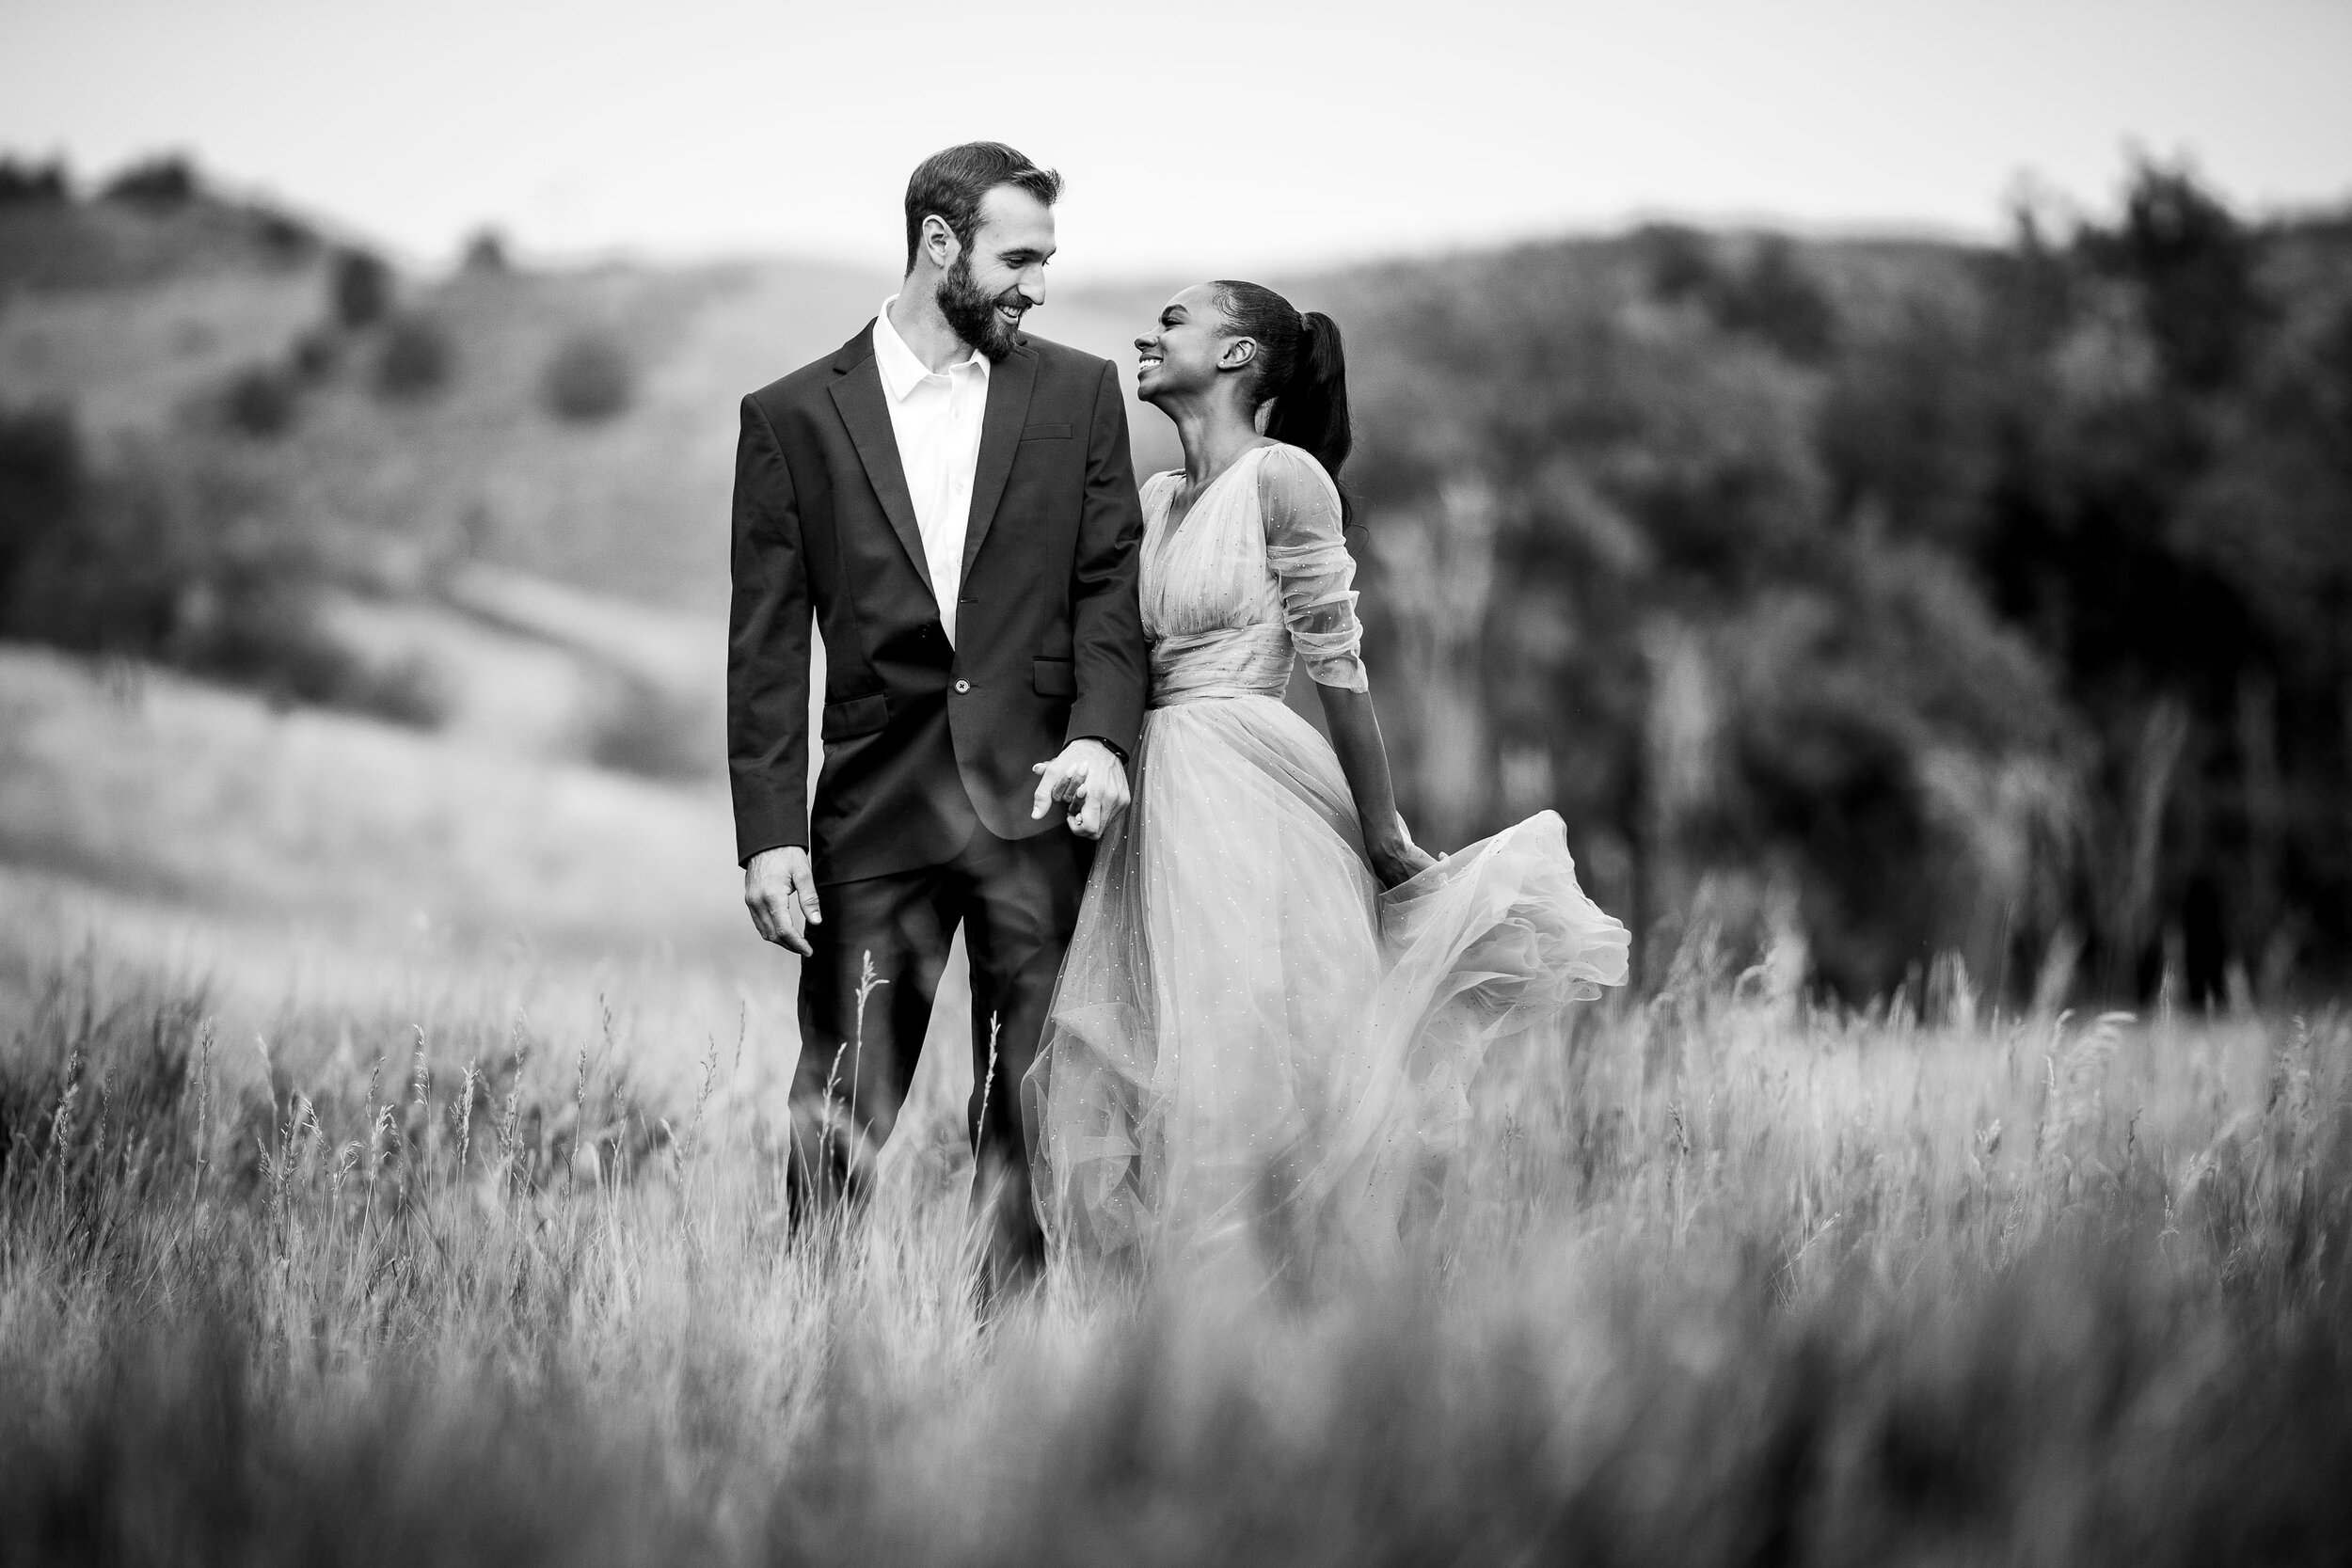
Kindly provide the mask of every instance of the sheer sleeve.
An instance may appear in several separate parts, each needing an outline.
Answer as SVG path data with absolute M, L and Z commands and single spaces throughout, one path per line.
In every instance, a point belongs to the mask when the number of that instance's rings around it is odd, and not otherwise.
M 1261 459 L 1257 478 L 1268 561 L 1279 580 L 1285 619 L 1295 646 L 1316 684 L 1359 691 L 1368 690 L 1367 674 L 1360 657 L 1362 628 L 1356 612 L 1357 594 L 1352 588 L 1355 565 L 1343 538 L 1343 513 L 1336 486 L 1318 462 L 1299 449 L 1277 445 Z

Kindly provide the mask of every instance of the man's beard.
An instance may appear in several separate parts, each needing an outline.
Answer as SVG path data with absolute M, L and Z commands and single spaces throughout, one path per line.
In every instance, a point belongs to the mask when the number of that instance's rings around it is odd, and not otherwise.
M 1002 360 L 1015 346 L 1015 327 L 1006 323 L 997 313 L 999 303 L 1011 304 L 1021 298 L 1016 290 L 1000 296 L 989 296 L 973 283 L 968 256 L 960 255 L 943 276 L 935 296 L 943 316 L 959 338 L 993 362 Z

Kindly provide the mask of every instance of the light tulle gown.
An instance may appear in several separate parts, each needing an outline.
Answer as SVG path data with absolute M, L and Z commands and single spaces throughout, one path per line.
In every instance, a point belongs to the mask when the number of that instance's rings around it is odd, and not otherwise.
M 1391 1244 L 1407 1190 L 1469 1132 L 1468 1084 L 1497 1039 L 1556 1022 L 1566 1007 L 1625 979 L 1629 934 L 1580 890 L 1560 819 L 1549 811 L 1463 850 L 1385 894 L 1369 864 L 1352 796 L 1331 746 L 1281 700 L 1295 655 L 1321 685 L 1367 689 L 1339 495 L 1322 467 L 1298 448 L 1254 448 L 1208 486 L 1184 518 L 1169 517 L 1180 473 L 1146 482 L 1139 596 L 1151 655 L 1151 704 L 1134 765 L 1134 801 L 1099 848 L 1037 1062 L 1025 1085 L 1042 1222 L 1059 1248 L 1146 1258 L 1240 1249 L 1320 1256 L 1337 1238 L 1358 1252 Z

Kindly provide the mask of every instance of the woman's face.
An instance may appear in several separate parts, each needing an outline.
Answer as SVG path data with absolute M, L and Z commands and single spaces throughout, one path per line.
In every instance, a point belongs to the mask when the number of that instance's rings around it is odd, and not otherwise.
M 1214 384 L 1221 371 L 1231 371 L 1248 363 L 1256 344 L 1234 337 L 1213 286 L 1203 283 L 1184 290 L 1164 306 L 1152 331 L 1134 340 L 1138 357 L 1137 392 L 1143 402 L 1155 404 L 1168 397 L 1201 393 Z

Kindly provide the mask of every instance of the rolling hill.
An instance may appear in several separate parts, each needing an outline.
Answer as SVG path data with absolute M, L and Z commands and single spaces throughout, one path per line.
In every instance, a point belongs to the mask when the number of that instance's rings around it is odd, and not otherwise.
M 2352 226 L 2340 216 L 2245 217 L 2185 170 L 2137 169 L 2114 220 L 2022 226 L 2008 246 L 1653 228 L 1267 278 L 1348 331 L 1368 628 L 1405 808 L 1434 843 L 1455 846 L 1546 805 L 1565 816 L 1597 894 L 1669 953 L 1696 911 L 1751 946 L 1784 927 L 1810 933 L 1816 974 L 1856 996 L 1889 989 L 1947 949 L 2009 990 L 2079 949 L 2119 996 L 2181 977 L 2193 995 L 2275 989 L 2352 950 L 2344 826 L 2352 497 L 2341 411 L 2352 396 Z M 220 599 L 246 618 L 182 665 L 441 725 L 468 743 L 713 784 L 736 399 L 843 341 L 891 288 L 889 277 L 808 261 L 519 269 L 485 251 L 451 272 L 374 280 L 347 240 L 197 193 L 166 199 L 0 202 L 0 409 L 71 406 L 92 470 L 147 476 L 117 513 L 167 557 L 178 528 L 214 541 L 184 589 L 140 601 L 158 656 Z M 1056 292 L 1034 328 L 1120 361 L 1174 280 Z M 230 590 L 292 562 L 308 575 L 313 629 L 342 653 L 269 637 L 290 596 Z M 1175 460 L 1167 421 L 1131 409 L 1139 470 Z M 71 478 L 53 422 L 25 428 L 38 472 Z M 306 686 L 249 653 L 310 663 Z

